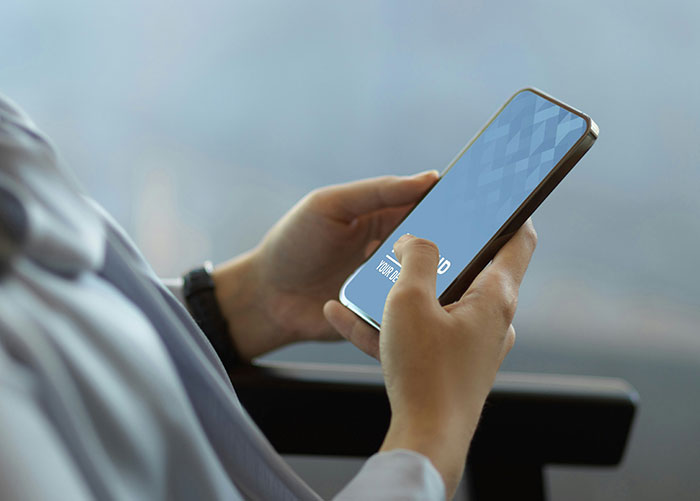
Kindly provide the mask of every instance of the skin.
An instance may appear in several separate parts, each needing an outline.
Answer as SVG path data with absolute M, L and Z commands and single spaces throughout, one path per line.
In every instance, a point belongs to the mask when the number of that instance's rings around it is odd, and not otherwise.
M 217 297 L 230 327 L 234 342 L 241 356 L 247 360 L 292 342 L 306 340 L 338 340 L 343 338 L 324 316 L 324 303 L 336 298 L 343 282 L 390 232 L 439 177 L 435 170 L 409 177 L 386 176 L 323 188 L 309 193 L 274 225 L 255 249 L 216 268 L 213 274 Z
M 218 299 L 229 324 L 233 341 L 243 358 L 247 360 L 294 341 L 346 339 L 381 362 L 392 413 L 390 426 L 381 450 L 411 449 L 428 457 L 443 477 L 448 498 L 452 497 L 463 472 L 467 451 L 482 409 L 502 361 L 515 342 L 513 322 L 519 287 L 538 239 L 529 220 L 501 250 L 459 301 L 443 308 L 436 299 L 436 276 L 439 254 L 436 244 L 410 235 L 403 235 L 393 246 L 403 270 L 388 296 L 380 334 L 335 300 L 343 281 L 379 244 L 437 180 L 437 172 L 431 171 L 411 177 L 381 177 L 315 190 L 299 202 L 272 228 L 257 248 L 218 267 L 213 273 Z

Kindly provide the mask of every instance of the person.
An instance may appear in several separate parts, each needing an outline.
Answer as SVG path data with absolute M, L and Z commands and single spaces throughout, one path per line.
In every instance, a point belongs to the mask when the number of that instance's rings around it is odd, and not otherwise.
M 183 305 L 181 285 L 165 287 L 121 228 L 101 207 L 81 193 L 33 122 L 7 100 L 0 100 L 0 499 L 318 499 L 317 495 L 286 465 L 243 410 L 217 353 Z M 393 415 L 381 448 L 335 499 L 441 499 L 452 497 L 463 472 L 467 450 L 498 368 L 514 342 L 513 318 L 520 284 L 537 241 L 529 220 L 501 250 L 458 302 L 442 308 L 436 298 L 437 246 L 410 234 L 399 238 L 394 247 L 403 269 L 388 297 L 380 334 L 335 300 L 341 284 L 437 180 L 436 171 L 408 177 L 381 177 L 317 189 L 297 203 L 266 235 L 256 248 L 214 269 L 212 277 L 216 299 L 238 357 L 246 362 L 281 346 L 304 340 L 346 339 L 380 361 Z

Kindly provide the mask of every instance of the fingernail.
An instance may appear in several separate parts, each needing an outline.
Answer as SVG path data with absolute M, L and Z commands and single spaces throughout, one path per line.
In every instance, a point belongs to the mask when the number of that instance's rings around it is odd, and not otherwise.
M 404 243 L 409 240 L 415 237 L 412 234 L 408 233 L 407 233 L 403 235 L 397 240 L 395 245 L 397 244 Z
M 397 259 L 401 260 L 400 255 L 400 250 L 404 243 L 405 243 L 413 237 L 411 234 L 407 233 L 397 239 L 393 245 L 393 251 L 396 255 Z
M 435 177 L 433 178 L 439 177 L 439 172 L 434 169 L 430 169 L 432 170 L 427 170 L 419 173 L 412 176 L 413 178 L 417 178 L 424 177 L 430 175 L 430 177 Z

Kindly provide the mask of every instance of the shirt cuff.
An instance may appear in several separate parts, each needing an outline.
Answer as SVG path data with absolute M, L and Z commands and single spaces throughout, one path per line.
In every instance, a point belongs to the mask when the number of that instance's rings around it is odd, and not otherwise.
M 369 500 L 445 501 L 445 487 L 442 477 L 428 458 L 414 451 L 402 449 L 397 449 L 391 451 L 378 453 L 370 457 L 356 476 L 351 481 L 334 499 L 336 501 Z

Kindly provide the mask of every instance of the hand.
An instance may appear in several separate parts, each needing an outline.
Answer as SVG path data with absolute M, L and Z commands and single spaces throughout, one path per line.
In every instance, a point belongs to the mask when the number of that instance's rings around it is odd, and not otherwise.
M 431 242 L 407 235 L 400 238 L 393 248 L 403 267 L 400 276 L 388 295 L 380 334 L 338 303 L 329 303 L 326 307 L 327 316 L 342 334 L 369 353 L 380 356 L 393 419 L 381 450 L 406 448 L 418 451 L 430 458 L 443 477 L 448 494 L 452 495 L 461 477 L 468 448 L 486 398 L 492 386 L 498 369 L 514 342 L 515 332 L 511 324 L 517 303 L 518 289 L 536 244 L 536 234 L 529 220 L 499 252 L 489 266 L 483 270 L 460 300 L 443 308 L 436 299 L 436 273 L 439 256 L 437 247 Z
M 424 194 L 438 179 L 437 171 L 430 171 L 411 177 L 381 177 L 318 189 L 308 195 L 290 210 L 268 233 L 256 249 L 217 268 L 213 274 L 220 306 L 229 323 L 234 342 L 243 359 L 249 360 L 261 354 L 293 341 L 342 339 L 322 314 L 324 303 L 337 297 L 341 284 L 380 243 Z

